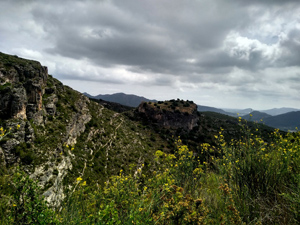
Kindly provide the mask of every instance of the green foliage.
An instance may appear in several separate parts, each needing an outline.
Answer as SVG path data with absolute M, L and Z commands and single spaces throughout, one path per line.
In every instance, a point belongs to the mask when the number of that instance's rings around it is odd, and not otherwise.
M 153 104 L 150 102 L 145 102 L 143 103 L 143 107 L 145 107 L 147 106 L 156 108 L 156 110 L 161 110 L 165 113 L 168 111 L 174 111 L 177 113 L 184 113 L 185 115 L 189 115 L 193 113 L 196 108 L 196 105 L 190 105 L 194 103 L 190 101 L 185 101 L 177 99 L 178 100 L 171 99 L 173 100 L 167 101 L 158 101 L 158 102 Z
M 265 142 L 259 136 L 252 134 L 248 128 L 241 124 L 246 135 L 237 140 L 226 142 L 223 135 L 223 129 L 216 138 L 219 144 L 218 148 L 205 144 L 201 145 L 197 155 L 179 140 L 175 143 L 176 149 L 173 154 L 164 152 L 160 150 L 156 151 L 151 171 L 142 163 L 133 164 L 125 171 L 121 170 L 118 175 L 113 175 L 108 178 L 104 185 L 94 189 L 98 184 L 87 176 L 74 178 L 67 183 L 73 186 L 59 212 L 53 213 L 38 194 L 38 186 L 24 174 L 17 172 L 13 182 L 10 201 L 6 201 L 8 216 L 1 215 L 8 222 L 18 224 L 22 223 L 49 224 L 53 223 L 69 224 L 194 224 L 299 224 L 300 204 L 300 133 L 290 133 L 283 137 L 277 130 L 272 135 L 272 142 Z M 4 205 L 0 205 L 4 209 Z
M 14 174 L 12 182 L 10 185 L 11 188 L 10 191 L 11 200 L 7 204 L 7 216 L 4 221 L 5 223 L 10 224 L 57 224 L 58 222 L 55 216 L 54 211 L 47 207 L 46 203 L 40 195 L 39 187 L 36 182 L 29 178 L 29 176 L 23 172 L 18 171 Z
M 2 86 L 0 82 L 0 92 L 7 88 L 12 86 L 11 83 L 7 82 L 6 83 L 5 82 Z
M 24 142 L 15 147 L 14 150 L 15 155 L 19 157 L 22 163 L 24 163 L 26 165 L 30 165 L 36 158 L 35 154 L 33 153 L 31 147 L 30 149 L 30 144 L 29 146 Z
M 157 151 L 155 155 L 156 159 L 156 169 L 150 176 L 146 176 L 143 172 L 145 165 L 143 164 L 135 168 L 131 166 L 131 171 L 127 176 L 122 169 L 118 175 L 113 176 L 106 182 L 104 187 L 87 195 L 87 187 L 83 181 L 79 179 L 78 189 L 69 200 L 61 215 L 63 221 L 67 221 L 71 224 L 78 222 L 75 218 L 81 218 L 80 221 L 86 224 L 92 223 L 109 224 L 199 224 L 207 220 L 208 209 L 202 204 L 202 200 L 193 195 L 193 189 L 196 188 L 196 180 L 202 176 L 202 171 L 201 166 L 198 161 L 192 162 L 195 158 L 192 152 L 178 142 L 178 161 L 175 155 Z M 81 208 L 84 204 L 85 208 Z M 75 214 L 76 216 L 69 216 Z
M 16 65 L 19 66 L 27 67 L 30 66 L 36 69 L 40 68 L 40 63 L 36 61 L 24 59 L 19 57 L 15 55 L 8 55 L 0 52 L 0 58 L 1 64 L 2 62 L 4 66 L 9 69 L 10 68 Z
M 233 140 L 229 143 L 225 142 L 222 133 L 217 137 L 224 155 L 222 159 L 218 160 L 219 169 L 225 176 L 228 184 L 233 190 L 235 201 L 242 215 L 245 222 L 250 223 L 257 222 L 283 224 L 291 224 L 299 222 L 299 205 L 297 205 L 299 201 L 300 187 L 299 183 L 300 169 L 300 133 L 289 133 L 283 137 L 277 129 L 272 135 L 272 141 L 266 142 L 260 137 L 249 132 L 248 129 L 247 135 L 238 140 Z M 243 126 L 245 130 L 248 127 Z

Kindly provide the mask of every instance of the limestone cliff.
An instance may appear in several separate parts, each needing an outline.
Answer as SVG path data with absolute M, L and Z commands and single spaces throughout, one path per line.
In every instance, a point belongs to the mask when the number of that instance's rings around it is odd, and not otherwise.
M 16 56 L 10 56 L 0 53 L 0 83 L 1 87 L 0 112 L 0 117 L 8 119 L 11 118 L 32 119 L 33 117 L 36 121 L 40 121 L 41 114 L 39 113 L 42 109 L 42 97 L 45 91 L 45 87 L 47 82 L 48 74 L 47 67 L 41 66 L 39 62 L 27 60 L 27 61 L 21 59 Z

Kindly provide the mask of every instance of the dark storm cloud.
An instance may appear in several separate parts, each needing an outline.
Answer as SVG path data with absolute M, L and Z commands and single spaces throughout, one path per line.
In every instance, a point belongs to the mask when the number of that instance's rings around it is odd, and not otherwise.
M 42 24 L 50 39 L 54 41 L 54 46 L 46 51 L 52 54 L 57 54 L 75 59 L 86 58 L 95 64 L 105 67 L 113 67 L 117 65 L 127 65 L 130 70 L 169 74 L 177 76 L 190 76 L 190 74 L 199 74 L 198 79 L 202 78 L 202 74 L 229 73 L 234 67 L 254 71 L 277 65 L 272 64 L 274 60 L 269 58 L 264 54 L 265 50 L 254 45 L 247 49 L 236 48 L 233 55 L 221 48 L 227 35 L 233 30 L 243 33 L 245 29 L 256 22 L 257 17 L 265 8 L 258 9 L 252 14 L 250 6 L 258 6 L 262 4 L 258 1 L 250 3 L 244 0 L 238 4 L 234 1 L 215 1 L 207 3 L 206 1 L 129 1 L 76 1 L 72 6 L 61 3 L 41 5 L 33 9 L 35 20 Z M 282 43 L 281 47 L 287 49 L 287 54 L 276 60 L 285 66 L 300 64 L 296 59 L 299 53 L 295 51 L 299 47 L 290 34 L 288 39 Z M 269 6 L 278 7 L 281 1 L 269 1 Z M 192 58 L 196 63 L 187 62 Z M 240 8 L 233 10 L 239 4 Z M 278 8 L 277 15 L 282 10 Z M 237 43 L 232 43 L 233 49 Z
M 241 18 L 241 12 L 237 11 L 233 13 L 231 7 L 220 3 L 210 4 L 184 2 L 184 4 L 178 3 L 178 11 L 169 12 L 168 4 L 160 10 L 155 3 L 148 2 L 145 7 L 145 2 L 141 3 L 136 1 L 116 1 L 116 6 L 106 1 L 92 6 L 76 4 L 70 12 L 58 5 L 51 10 L 51 6 L 40 8 L 36 8 L 33 12 L 36 20 L 41 22 L 48 33 L 53 36 L 55 44 L 52 49 L 47 49 L 48 52 L 74 58 L 87 58 L 96 64 L 109 67 L 120 64 L 135 67 L 140 70 L 150 71 L 156 73 L 178 74 L 194 72 L 206 68 L 198 67 L 185 61 L 190 58 L 210 57 L 209 50 L 220 47 L 229 29 L 247 23 L 244 16 L 237 25 L 236 18 Z M 218 12 L 221 7 L 226 17 L 221 16 Z M 209 12 L 202 10 L 201 5 L 209 8 Z
M 279 65 L 286 66 L 300 66 L 300 28 L 298 29 L 294 29 L 290 31 L 288 35 L 286 40 L 285 40 L 280 43 L 283 50 L 283 54 L 281 58 L 278 61 Z M 299 20 L 299 25 L 300 23 L 300 18 Z

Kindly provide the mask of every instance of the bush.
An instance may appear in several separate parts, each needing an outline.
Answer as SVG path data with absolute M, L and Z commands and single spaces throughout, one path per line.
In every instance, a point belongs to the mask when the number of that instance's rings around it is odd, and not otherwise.
M 236 141 L 232 140 L 230 143 L 226 143 L 222 134 L 217 137 L 222 151 L 224 155 L 220 161 L 219 168 L 226 178 L 228 184 L 232 189 L 234 193 L 234 199 L 237 204 L 245 222 L 250 223 L 257 221 L 264 223 L 287 224 L 299 222 L 299 205 L 296 206 L 300 199 L 299 195 L 300 185 L 299 181 L 300 173 L 300 133 L 289 133 L 285 136 L 281 135 L 277 129 L 273 134 L 272 141 L 267 143 L 259 137 L 252 134 L 244 127 L 246 131 L 246 136 Z
M 58 221 L 55 216 L 54 211 L 48 208 L 42 196 L 39 196 L 40 190 L 36 182 L 29 178 L 29 176 L 23 172 L 17 171 L 14 175 L 12 185 L 12 201 L 9 207 L 10 211 L 8 219 L 9 219 L 9 224 L 58 224 Z

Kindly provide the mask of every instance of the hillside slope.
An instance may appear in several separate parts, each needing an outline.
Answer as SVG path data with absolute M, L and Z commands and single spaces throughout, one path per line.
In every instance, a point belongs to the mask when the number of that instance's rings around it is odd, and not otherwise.
M 263 122 L 267 125 L 273 127 L 286 131 L 290 130 L 291 131 L 295 131 L 297 126 L 298 129 L 300 126 L 300 111 L 294 111 L 296 112 L 292 112 L 281 114 L 279 115 L 266 118 L 265 118 Z
M 154 152 L 162 146 L 168 146 L 167 142 L 151 130 L 141 125 L 137 122 L 130 121 L 126 116 L 110 110 L 68 87 L 58 81 L 48 74 L 46 67 L 41 66 L 39 62 L 24 59 L 0 53 L 0 126 L 7 130 L 11 129 L 9 134 L 0 141 L 0 164 L 2 173 L 6 173 L 17 165 L 30 174 L 32 178 L 38 179 L 43 189 L 44 195 L 49 203 L 56 205 L 63 199 L 76 183 L 76 177 L 83 176 L 88 183 L 101 185 L 111 174 L 117 174 L 120 169 L 127 170 L 131 167 L 136 168 L 143 163 L 147 166 L 153 158 Z M 155 142 L 149 138 L 155 138 Z
M 261 120 L 265 120 L 267 118 L 272 116 L 270 115 L 269 114 L 258 111 L 252 111 L 251 114 L 248 114 L 244 116 L 242 116 L 242 118 L 247 120 L 250 121 L 260 122 Z
M 241 136 L 241 125 L 236 118 L 215 113 L 203 113 L 197 112 L 197 107 L 192 101 L 174 100 L 154 103 L 150 102 L 142 103 L 136 110 L 116 104 L 100 101 L 93 101 L 82 94 L 66 86 L 48 74 L 47 68 L 43 66 L 38 62 L 0 53 L 0 126 L 6 130 L 6 135 L 0 138 L 0 176 L 12 173 L 18 167 L 39 182 L 43 194 L 50 205 L 59 206 L 63 199 L 73 190 L 77 183 L 76 178 L 81 177 L 89 184 L 89 188 L 93 189 L 104 184 L 110 176 L 118 174 L 121 169 L 125 172 L 135 171 L 143 165 L 145 171 L 151 172 L 155 150 L 161 150 L 167 152 L 174 151 L 174 141 L 179 136 L 196 154 L 201 143 L 209 143 L 216 146 L 216 139 L 214 135 L 218 135 L 221 126 L 226 140 L 237 139 Z M 268 134 L 273 130 L 262 125 L 256 134 Z M 1 185 L 2 179 L 0 179 L 0 191 L 5 195 Z
M 281 108 L 275 108 L 267 110 L 261 110 L 261 112 L 263 112 L 273 116 L 277 116 L 278 115 L 287 113 L 295 111 L 300 111 L 300 109 L 293 108 L 289 108 L 283 107 Z
M 256 111 L 252 111 L 251 115 L 251 117 L 249 113 L 248 115 L 241 117 L 249 121 L 254 121 L 260 123 L 262 123 L 268 126 L 285 131 L 296 131 L 296 127 L 299 128 L 300 126 L 300 111 L 290 112 L 274 116 L 272 116 L 268 114 Z
M 206 106 L 198 105 L 198 111 L 203 112 L 214 112 L 223 114 L 231 116 L 236 116 L 236 114 L 229 112 L 226 111 L 222 109 L 211 107 Z

